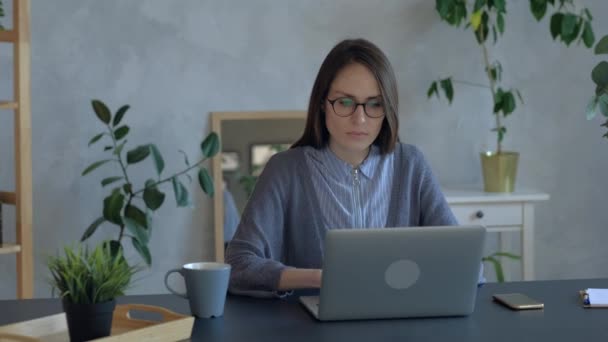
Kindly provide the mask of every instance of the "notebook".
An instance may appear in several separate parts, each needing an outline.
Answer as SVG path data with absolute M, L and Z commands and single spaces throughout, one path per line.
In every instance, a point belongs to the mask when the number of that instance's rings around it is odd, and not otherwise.
M 379 229 L 337 229 L 328 231 L 325 238 L 322 282 L 319 296 L 300 296 L 300 302 L 319 320 L 340 320 L 470 315 L 474 310 L 484 241 L 486 232 L 485 228 L 480 226 L 441 226 L 435 227 L 383 228 Z

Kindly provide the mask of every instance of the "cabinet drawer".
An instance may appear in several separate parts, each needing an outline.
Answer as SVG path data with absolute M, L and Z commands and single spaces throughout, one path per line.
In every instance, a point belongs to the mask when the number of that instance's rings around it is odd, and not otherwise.
M 472 225 L 498 226 L 523 225 L 522 204 L 508 203 L 505 204 L 452 204 L 450 206 L 456 218 L 461 225 L 474 224 Z

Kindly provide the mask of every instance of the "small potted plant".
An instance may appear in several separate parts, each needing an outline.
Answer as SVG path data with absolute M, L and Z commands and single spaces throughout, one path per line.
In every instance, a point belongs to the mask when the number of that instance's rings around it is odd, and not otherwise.
M 462 84 L 486 90 L 481 95 L 491 97 L 494 108 L 488 108 L 488 113 L 493 113 L 495 125 L 492 130 L 496 135 L 496 149 L 492 151 L 484 151 L 480 153 L 484 183 L 484 190 L 488 192 L 514 192 L 519 156 L 517 151 L 504 151 L 503 140 L 507 132 L 505 119 L 513 113 L 517 106 L 516 97 L 523 103 L 523 99 L 519 90 L 505 87 L 502 83 L 503 68 L 500 62 L 492 59 L 489 43 L 495 44 L 506 30 L 507 4 L 514 1 L 500 0 L 477 0 L 473 1 L 457 0 L 436 0 L 436 9 L 442 20 L 457 28 L 463 26 L 472 31 L 472 35 L 478 44 L 483 58 L 482 66 L 485 76 L 485 81 L 455 79 L 450 76 L 432 82 L 427 92 L 427 97 L 439 96 L 441 90 L 451 104 L 455 92 L 453 84 Z M 583 8 L 578 12 L 573 0 L 530 0 L 530 11 L 536 20 L 540 21 L 546 14 L 549 8 L 553 7 L 549 28 L 554 40 L 558 39 L 567 46 L 574 42 L 583 43 L 588 49 L 593 46 L 595 39 L 591 24 L 592 16 L 588 9 Z
M 48 257 L 47 265 L 51 274 L 51 283 L 53 291 L 57 290 L 61 298 L 68 326 L 69 335 L 72 342 L 89 340 L 110 335 L 111 331 L 113 313 L 116 303 L 116 298 L 122 295 L 131 283 L 132 277 L 140 268 L 128 264 L 121 251 L 113 252 L 108 242 L 97 245 L 91 252 L 87 246 L 64 247 L 64 255 Z

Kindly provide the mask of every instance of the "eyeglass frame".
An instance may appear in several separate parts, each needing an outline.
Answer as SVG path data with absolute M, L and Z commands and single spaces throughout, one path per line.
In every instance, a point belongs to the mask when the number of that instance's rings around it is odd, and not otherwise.
M 356 111 L 360 104 L 361 106 L 362 104 L 364 112 L 367 117 L 374 119 L 383 118 L 386 114 L 384 110 L 381 116 L 370 116 L 367 112 L 366 108 L 366 104 L 370 102 L 372 100 L 369 100 L 365 102 L 360 103 L 356 102 L 354 98 L 347 96 L 341 96 L 333 100 L 326 98 L 327 101 L 331 104 L 333 112 L 338 116 L 341 117 L 349 117 L 353 115 Z M 353 111 L 349 114 L 344 116 L 337 113 L 334 106 L 334 103 L 339 100 L 345 98 L 352 99 L 354 102 L 354 107 Z

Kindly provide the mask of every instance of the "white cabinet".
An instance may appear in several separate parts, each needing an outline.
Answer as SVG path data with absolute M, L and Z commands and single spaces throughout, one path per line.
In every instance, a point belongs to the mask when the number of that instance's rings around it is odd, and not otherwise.
M 462 225 L 473 224 L 486 226 L 488 233 L 499 233 L 500 250 L 506 252 L 512 252 L 513 250 L 510 240 L 504 233 L 511 232 L 519 232 L 521 237 L 522 261 L 522 276 L 524 280 L 534 280 L 534 206 L 536 202 L 548 200 L 550 195 L 541 192 L 526 190 L 517 190 L 512 193 L 484 193 L 481 188 L 452 186 L 443 188 L 446 199 L 458 221 Z M 509 272 L 505 272 L 506 280 Z

